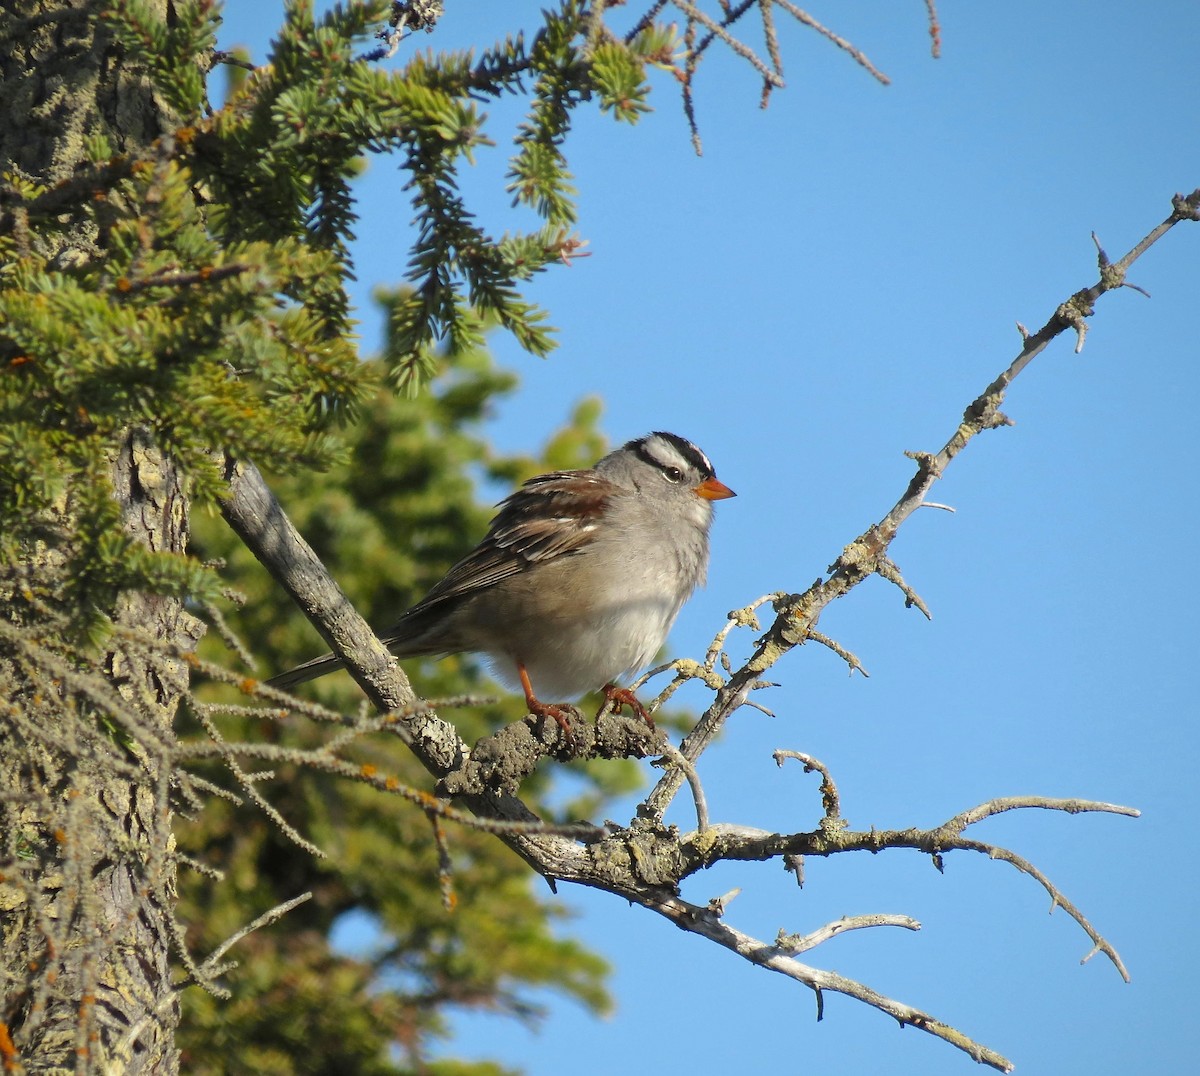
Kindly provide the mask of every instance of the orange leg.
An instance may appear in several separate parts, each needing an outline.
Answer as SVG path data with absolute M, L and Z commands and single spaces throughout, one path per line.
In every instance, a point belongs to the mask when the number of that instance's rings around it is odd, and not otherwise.
M 618 713 L 623 706 L 628 706 L 649 725 L 652 729 L 656 727 L 653 720 L 643 705 L 637 698 L 632 690 L 609 683 L 603 687 L 602 692 L 606 699 L 614 704 L 614 708 Z
M 554 719 L 569 740 L 573 738 L 567 713 L 562 707 L 541 702 L 535 695 L 526 669 L 523 663 L 518 661 L 516 666 L 525 697 L 526 703 L 530 713 L 542 717 L 550 717 Z

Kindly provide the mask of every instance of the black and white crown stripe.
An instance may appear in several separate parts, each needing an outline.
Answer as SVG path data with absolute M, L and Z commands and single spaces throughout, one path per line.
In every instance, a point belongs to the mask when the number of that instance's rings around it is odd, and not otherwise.
M 656 431 L 647 436 L 630 442 L 625 446 L 646 463 L 664 472 L 681 464 L 686 468 L 698 471 L 703 481 L 715 476 L 715 471 L 709 459 L 696 445 L 677 435 L 663 431 Z

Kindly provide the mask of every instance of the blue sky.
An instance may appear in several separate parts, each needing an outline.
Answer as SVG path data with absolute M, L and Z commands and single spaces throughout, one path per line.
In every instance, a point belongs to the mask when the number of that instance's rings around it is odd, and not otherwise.
M 492 341 L 501 361 L 522 373 L 523 389 L 500 406 L 489 434 L 504 449 L 532 451 L 583 395 L 601 395 L 612 442 L 664 427 L 697 441 L 739 498 L 719 505 L 709 585 L 685 610 L 670 639 L 671 654 L 700 657 L 728 611 L 772 590 L 802 590 L 902 493 L 913 468 L 903 451 L 940 449 L 968 403 L 1018 352 L 1017 320 L 1037 329 L 1066 297 L 1097 278 L 1091 230 L 1115 259 L 1168 214 L 1170 195 L 1200 186 L 1194 107 L 1200 93 L 1200 27 L 1193 2 L 940 4 L 944 56 L 930 59 L 923 4 L 876 1 L 811 9 L 893 77 L 885 89 L 822 39 L 779 16 L 787 87 L 761 112 L 757 78 L 714 49 L 700 75 L 697 103 L 705 154 L 694 156 L 673 86 L 659 82 L 654 113 L 633 129 L 587 112 L 569 149 L 590 256 L 539 278 L 530 290 L 560 329 L 558 352 L 538 361 L 501 336 Z M 1153 298 L 1126 289 L 1102 298 L 1081 355 L 1060 339 L 1015 384 L 1004 408 L 1017 425 L 976 439 L 932 493 L 957 512 L 918 511 L 893 546 L 894 559 L 934 612 L 928 623 L 889 586 L 872 580 L 826 612 L 820 627 L 859 655 L 872 676 L 851 678 L 829 652 L 804 646 L 774 669 L 773 719 L 744 708 L 699 766 L 714 820 L 787 830 L 810 829 L 821 812 L 815 779 L 772 763 L 775 747 L 807 751 L 830 765 L 855 828 L 933 825 L 993 795 L 1035 794 L 1103 799 L 1140 808 L 1142 819 L 1016 812 L 980 825 L 977 836 L 1012 848 L 1041 867 L 1123 954 L 1134 980 L 1127 986 L 1101 956 L 1079 967 L 1090 942 L 1035 883 L 1003 864 L 953 853 L 942 877 L 915 853 L 809 862 L 803 891 L 776 865 L 722 869 L 689 881 L 684 895 L 701 902 L 741 885 L 729 921 L 758 937 L 813 929 L 844 914 L 905 913 L 922 920 L 922 932 L 862 931 L 826 944 L 808 957 L 945 1019 L 1035 1074 L 1175 1072 L 1193 1063 L 1197 919 L 1196 575 L 1198 339 L 1200 224 L 1178 226 L 1129 273 Z M 537 1034 L 496 1018 L 463 1018 L 453 1052 L 521 1066 L 532 1076 L 610 1072 L 964 1073 L 972 1062 L 952 1048 L 847 999 L 829 998 L 819 1026 L 809 992 L 605 895 L 564 888 L 579 934 L 613 961 L 617 1015 L 601 1021 L 550 997 L 552 1016 Z M 397 168 L 377 158 L 362 181 L 357 266 L 365 351 L 380 339 L 369 289 L 403 279 L 409 212 Z M 437 33 L 405 41 L 392 64 L 420 49 L 479 46 L 535 21 L 540 3 L 450 3 Z M 532 223 L 509 206 L 502 178 L 519 107 L 488 107 L 494 148 L 463 185 L 494 233 Z M 260 61 L 283 5 L 230 0 L 221 45 L 245 44 Z M 734 658 L 750 652 L 749 633 L 732 642 Z

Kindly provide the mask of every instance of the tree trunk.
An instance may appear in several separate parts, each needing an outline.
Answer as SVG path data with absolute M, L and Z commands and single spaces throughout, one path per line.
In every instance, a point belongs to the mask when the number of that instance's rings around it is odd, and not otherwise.
M 119 633 L 93 668 L 39 667 L 30 654 L 62 654 L 35 637 L 0 674 L 11 686 L 12 731 L 0 743 L 0 927 L 3 1000 L 0 1010 L 0 1061 L 4 1071 L 170 1073 L 179 1070 L 174 1035 L 179 1013 L 171 979 L 174 873 L 167 757 L 175 711 L 187 684 L 186 666 L 121 638 Z M 154 99 L 147 79 L 127 63 L 99 17 L 111 5 L 93 0 L 0 0 L 0 169 L 48 186 L 71 176 L 82 159 L 85 136 L 101 130 L 117 153 L 139 155 L 170 121 Z M 111 446 L 113 485 L 127 532 L 154 550 L 182 552 L 187 542 L 188 503 L 181 477 L 141 431 L 129 431 Z M 117 626 L 191 649 L 199 626 L 178 601 L 129 593 L 108 613 Z M 50 239 L 33 237 L 64 268 L 103 255 L 95 230 L 82 217 Z M 25 567 L 39 581 L 60 579 L 64 562 L 44 549 L 30 548 Z M 72 497 L 66 490 L 55 525 L 70 533 Z M 169 0 L 156 0 L 159 17 L 170 18 Z M 149 740 L 163 747 L 158 753 L 144 749 Z

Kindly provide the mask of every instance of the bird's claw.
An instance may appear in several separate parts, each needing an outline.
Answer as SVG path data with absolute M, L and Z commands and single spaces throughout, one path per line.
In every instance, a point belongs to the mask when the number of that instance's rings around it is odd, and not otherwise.
M 607 702 L 611 704 L 615 712 L 619 712 L 622 707 L 629 706 L 635 714 L 641 717 L 652 730 L 656 727 L 653 719 L 631 689 L 619 687 L 611 683 L 604 686 L 602 693 Z
M 567 742 L 574 745 L 574 735 L 570 723 L 570 713 L 567 707 L 560 705 L 544 703 L 534 697 L 529 697 L 526 701 L 530 714 L 536 717 L 553 719 L 561 729 Z

